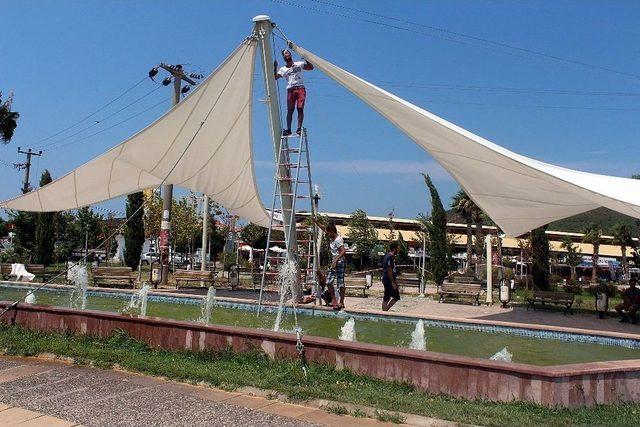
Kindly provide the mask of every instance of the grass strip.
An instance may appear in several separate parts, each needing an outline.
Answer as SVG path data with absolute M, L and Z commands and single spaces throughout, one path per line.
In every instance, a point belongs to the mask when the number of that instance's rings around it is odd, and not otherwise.
M 498 426 L 514 425 L 523 426 L 545 425 L 558 426 L 583 425 L 617 426 L 636 425 L 640 416 L 640 404 L 603 405 L 591 408 L 567 409 L 546 407 L 524 402 L 500 403 L 479 400 L 473 401 L 426 393 L 406 383 L 384 381 L 323 365 L 315 364 L 308 365 L 308 374 L 305 378 L 298 362 L 274 361 L 261 353 L 237 354 L 228 350 L 217 352 L 168 351 L 149 347 L 146 343 L 131 338 L 122 331 L 117 331 L 108 339 L 60 333 L 45 333 L 28 330 L 21 327 L 2 324 L 0 328 L 0 347 L 6 354 L 28 356 L 47 353 L 73 358 L 78 364 L 92 364 L 97 367 L 108 369 L 116 365 L 128 370 L 188 382 L 205 382 L 215 387 L 231 390 L 241 387 L 250 386 L 281 393 L 292 401 L 302 402 L 312 399 L 325 399 L 345 403 L 367 405 L 378 409 L 381 419 L 398 422 L 402 419 L 395 412 L 404 412 L 477 425 Z

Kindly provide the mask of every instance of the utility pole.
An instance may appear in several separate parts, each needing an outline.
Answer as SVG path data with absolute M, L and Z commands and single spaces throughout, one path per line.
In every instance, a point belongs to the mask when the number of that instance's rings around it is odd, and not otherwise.
M 31 161 L 32 156 L 41 156 L 43 151 L 33 152 L 30 148 L 26 151 L 22 151 L 18 146 L 18 154 L 26 154 L 26 163 L 16 164 L 15 165 L 16 168 L 25 170 L 25 172 L 22 190 L 23 194 L 28 193 L 31 189 L 29 178 L 30 173 Z
M 272 28 L 275 26 L 267 15 L 260 15 L 253 18 L 254 26 L 254 35 L 261 48 L 261 59 L 265 82 L 266 99 L 276 164 L 281 150 L 282 134 L 280 112 L 278 102 L 276 82 L 274 76 L 274 65 L 271 47 L 271 40 Z M 278 180 L 278 190 L 281 200 L 283 223 L 287 253 L 287 259 L 297 264 L 298 255 L 296 221 L 295 213 L 292 208 L 293 204 L 290 170 L 282 163 L 276 165 L 276 172 Z M 298 282 L 291 291 L 295 300 L 302 300 L 302 285 Z
M 201 258 L 201 271 L 206 271 L 206 261 L 208 245 L 208 232 L 209 210 L 209 198 L 206 194 L 203 197 L 203 220 L 202 235 Z M 201 284 L 204 286 L 204 283 Z
M 162 189 L 163 205 L 159 240 L 160 260 L 162 267 L 162 272 L 160 285 L 166 285 L 168 280 L 170 256 L 169 258 L 171 219 L 171 208 L 173 192 L 173 184 L 165 184 Z M 173 65 L 161 63 L 158 67 L 163 69 L 169 73 L 171 77 L 167 77 L 161 82 L 165 86 L 169 85 L 173 80 L 173 106 L 177 105 L 180 101 L 180 95 L 189 91 L 189 86 L 182 87 L 182 80 L 191 85 L 197 84 L 191 77 L 198 78 L 198 75 L 186 75 L 181 64 Z M 158 73 L 157 67 L 149 71 L 149 77 L 152 78 Z

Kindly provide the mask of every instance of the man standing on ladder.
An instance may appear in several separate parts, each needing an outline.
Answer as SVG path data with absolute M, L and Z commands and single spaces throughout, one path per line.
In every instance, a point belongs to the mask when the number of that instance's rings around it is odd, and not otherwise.
M 274 71 L 275 79 L 283 78 L 287 78 L 287 128 L 283 130 L 283 136 L 288 136 L 292 134 L 291 129 L 294 108 L 297 108 L 298 114 L 298 126 L 296 132 L 299 136 L 301 134 L 304 115 L 304 107 L 306 96 L 306 90 L 302 79 L 303 70 L 314 70 L 314 66 L 307 61 L 293 61 L 291 53 L 288 49 L 281 50 L 281 52 L 286 65 L 277 70 L 277 61 L 274 62 Z

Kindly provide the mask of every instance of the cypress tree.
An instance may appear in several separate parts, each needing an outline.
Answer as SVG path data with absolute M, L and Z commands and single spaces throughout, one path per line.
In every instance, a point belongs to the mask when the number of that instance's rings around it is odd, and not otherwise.
M 142 192 L 137 192 L 127 196 L 126 215 L 128 221 L 125 228 L 125 247 L 124 254 L 125 264 L 135 270 L 138 266 L 143 245 L 145 240 L 144 221 L 144 212 L 142 208 L 144 201 L 144 197 Z
M 55 218 L 56 214 L 53 212 L 36 213 L 35 241 L 34 246 L 34 263 L 49 265 L 53 261 L 55 246 Z M 46 169 L 42 172 L 39 184 L 40 188 L 53 181 L 49 171 Z
M 429 265 L 435 282 L 439 285 L 443 282 L 448 273 L 448 267 L 450 263 L 448 259 L 448 247 L 446 231 L 446 213 L 443 206 L 436 188 L 433 184 L 429 175 L 422 174 L 430 193 L 432 206 L 431 219 L 427 226 L 429 237 L 429 250 L 430 256 Z
M 547 225 L 537 228 L 531 231 L 531 238 L 530 236 L 532 255 L 532 274 L 534 286 L 540 290 L 549 290 L 549 242 L 546 233 Z

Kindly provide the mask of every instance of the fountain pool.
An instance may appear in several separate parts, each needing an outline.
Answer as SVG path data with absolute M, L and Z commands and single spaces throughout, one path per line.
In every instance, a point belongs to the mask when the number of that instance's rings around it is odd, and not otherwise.
M 298 322 L 305 335 L 338 339 L 343 334 L 345 322 L 354 324 L 358 342 L 417 349 L 426 347 L 429 351 L 470 357 L 487 360 L 506 346 L 512 354 L 512 362 L 543 366 L 614 360 L 640 359 L 640 340 L 538 330 L 422 319 L 423 326 L 417 324 L 419 319 L 397 316 L 383 316 L 370 314 L 338 312 L 298 307 Z M 210 324 L 246 327 L 272 331 L 277 315 L 277 307 L 265 307 L 260 317 L 256 316 L 254 304 L 225 301 L 216 299 L 216 308 L 211 312 L 209 320 Z M 202 309 L 203 297 L 197 296 L 178 297 L 151 293 L 148 295 L 146 311 L 147 316 L 195 322 L 202 321 Z M 87 291 L 86 309 L 117 313 L 123 312 L 131 300 L 131 292 L 118 292 L 92 289 Z M 54 289 L 45 288 L 35 293 L 39 305 L 69 307 L 71 288 L 58 287 Z M 0 301 L 13 301 L 24 296 L 30 286 L 3 284 L 0 288 Z M 280 322 L 280 332 L 294 333 L 294 318 L 290 307 L 285 307 Z M 416 326 L 424 340 L 424 347 L 415 345 Z

